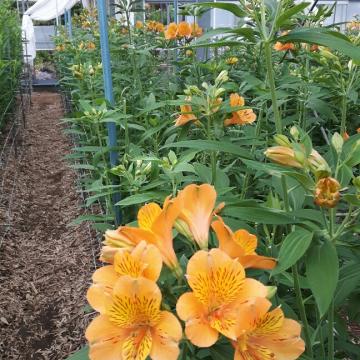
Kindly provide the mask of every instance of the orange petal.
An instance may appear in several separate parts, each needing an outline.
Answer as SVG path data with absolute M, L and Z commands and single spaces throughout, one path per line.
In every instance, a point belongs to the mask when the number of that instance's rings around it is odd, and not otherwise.
M 206 313 L 206 309 L 197 299 L 192 292 L 188 292 L 180 296 L 180 297 L 177 302 L 176 309 L 178 315 L 182 320 L 187 321 L 194 318 L 198 318 L 204 316 Z
M 231 229 L 221 220 L 217 220 L 212 223 L 212 227 L 215 232 L 219 242 L 219 248 L 233 258 L 239 258 L 246 254 L 245 253 L 244 249 L 240 246 L 234 241 L 234 235 Z
M 219 335 L 217 331 L 210 326 L 208 322 L 200 319 L 195 319 L 186 323 L 185 332 L 186 336 L 191 342 L 193 344 L 199 347 L 209 347 L 215 344 L 218 339 Z
M 160 320 L 158 324 L 157 324 L 153 333 L 153 345 L 150 356 L 154 360 L 176 360 L 178 357 L 180 351 L 179 350 L 178 343 L 182 336 L 182 328 L 178 319 L 171 313 L 166 311 L 162 311 Z
M 154 303 L 161 303 L 162 296 L 159 288 L 156 283 L 150 280 L 143 278 L 133 278 L 129 276 L 122 276 L 115 285 L 113 292 L 114 297 L 122 297 L 124 296 L 132 298 L 137 298 L 152 299 Z
M 133 250 L 132 254 L 134 258 L 138 259 L 139 262 L 142 263 L 144 268 L 142 272 L 142 276 L 153 281 L 157 281 L 160 275 L 162 267 L 162 257 L 160 252 L 156 246 L 142 242 Z
M 277 360 L 294 360 L 298 358 L 305 350 L 304 341 L 300 337 L 301 328 L 299 324 L 295 321 L 290 319 L 284 319 L 282 328 L 276 333 L 272 335 L 268 336 L 259 337 L 256 342 L 272 350 Z
M 256 331 L 255 329 L 253 333 L 253 334 L 257 336 L 265 336 L 275 334 L 277 334 L 282 327 L 284 320 L 284 314 L 282 310 L 278 307 L 271 311 L 267 312 L 258 318 Z
M 246 268 L 267 269 L 273 269 L 276 265 L 276 261 L 274 258 L 257 255 L 245 255 L 247 256 L 240 257 L 239 260 L 242 265 Z
M 190 229 L 195 240 L 201 248 L 207 248 L 208 242 L 209 231 L 215 205 L 217 195 L 214 187 L 208 184 L 196 185 L 192 184 L 185 187 L 178 195 L 178 200 L 182 205 L 182 209 L 179 218 L 185 222 L 186 222 Z
M 128 337 L 124 340 L 122 348 L 121 358 L 123 360 L 146 360 L 151 350 L 153 342 L 152 336 L 150 330 L 139 329 L 131 332 Z
M 245 105 L 245 101 L 243 97 L 236 93 L 232 93 L 230 96 L 230 106 L 232 107 L 243 106 Z
M 165 263 L 171 268 L 175 268 L 179 267 L 177 258 L 173 246 L 173 237 L 172 230 L 176 219 L 179 215 L 181 209 L 178 203 L 172 200 L 168 201 L 165 201 L 163 209 L 161 213 L 158 217 L 154 223 L 152 228 L 152 232 L 156 237 L 156 242 L 155 244 L 162 254 Z
M 107 288 L 102 285 L 96 284 L 90 287 L 87 292 L 87 300 L 91 307 L 97 311 L 105 315 L 107 307 L 111 304 L 112 300 L 111 293 L 112 295 L 112 289 Z
M 143 278 L 132 278 L 129 276 L 122 276 L 117 282 L 113 291 L 112 303 L 107 310 L 107 314 L 112 322 L 123 328 L 135 328 L 143 325 L 144 321 L 150 326 L 154 326 L 159 320 L 160 315 L 161 293 L 159 288 L 153 281 Z
M 92 279 L 94 283 L 102 284 L 102 285 L 113 288 L 115 282 L 118 280 L 119 276 L 112 265 L 108 265 L 100 268 L 96 270 L 93 274 Z
M 113 360 L 119 360 L 121 353 L 122 343 L 127 335 L 127 331 L 122 330 L 110 322 L 107 316 L 101 315 L 93 319 L 86 330 L 85 336 L 89 343 L 90 348 L 89 352 L 89 356 L 91 360 L 102 360 L 106 359 Z
M 243 285 L 237 299 L 237 302 L 240 303 L 250 300 L 253 298 L 260 297 L 264 298 L 268 295 L 268 291 L 265 285 L 258 281 L 250 278 L 246 278 L 244 281 Z
M 140 209 L 137 216 L 138 220 L 139 227 L 143 229 L 150 230 L 158 216 L 160 215 L 162 210 L 160 206 L 158 204 L 154 203 L 149 203 L 140 208 Z
M 254 254 L 257 247 L 257 237 L 246 230 L 242 229 L 238 230 L 234 233 L 234 240 L 237 244 L 243 248 L 246 255 L 249 255 Z

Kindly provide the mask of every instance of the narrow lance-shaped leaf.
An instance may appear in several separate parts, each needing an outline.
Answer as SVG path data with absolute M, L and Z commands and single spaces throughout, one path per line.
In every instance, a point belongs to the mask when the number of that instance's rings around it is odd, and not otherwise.
M 282 42 L 299 42 L 312 43 L 325 46 L 338 51 L 350 57 L 355 61 L 360 62 L 360 51 L 359 47 L 354 45 L 350 41 L 344 40 L 347 38 L 343 36 L 345 35 L 339 36 L 334 34 L 334 32 L 328 31 L 324 31 L 324 29 L 319 29 L 314 28 L 310 29 L 305 29 L 291 31 L 288 35 L 278 38 Z
M 312 247 L 306 257 L 306 271 L 309 284 L 315 298 L 321 316 L 325 315 L 333 299 L 339 276 L 339 263 L 336 248 L 329 241 L 325 241 L 323 244 Z
M 278 264 L 276 268 L 272 271 L 272 275 L 278 274 L 286 270 L 296 263 L 305 253 L 309 247 L 311 243 L 314 234 L 306 230 L 298 227 L 286 237 L 284 241 L 281 246 L 278 258 Z

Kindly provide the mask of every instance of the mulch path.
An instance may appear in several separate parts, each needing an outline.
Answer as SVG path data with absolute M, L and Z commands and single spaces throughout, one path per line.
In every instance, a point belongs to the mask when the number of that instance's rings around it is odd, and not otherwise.
M 33 105 L 27 117 L 27 125 L 23 133 L 23 141 L 17 161 L 9 161 L 8 175 L 6 181 L 10 186 L 16 175 L 11 227 L 2 240 L 0 237 L 0 359 L 35 360 L 65 359 L 71 352 L 81 347 L 84 342 L 83 333 L 90 316 L 85 314 L 86 300 L 85 296 L 93 270 L 92 246 L 95 240 L 89 233 L 87 223 L 75 227 L 68 224 L 82 212 L 80 197 L 76 190 L 76 174 L 68 167 L 64 156 L 70 152 L 71 142 L 62 131 L 62 126 L 59 122 L 63 114 L 60 94 L 48 92 L 33 93 Z

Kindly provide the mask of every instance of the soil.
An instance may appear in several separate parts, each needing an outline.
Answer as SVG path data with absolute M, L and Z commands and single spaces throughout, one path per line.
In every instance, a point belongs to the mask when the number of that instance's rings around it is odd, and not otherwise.
M 70 152 L 71 142 L 62 131 L 62 126 L 59 121 L 64 114 L 60 94 L 48 92 L 33 93 L 31 110 L 27 117 L 27 124 L 23 132 L 23 139 L 17 161 L 8 161 L 7 176 L 5 180 L 5 193 L 15 181 L 11 226 L 0 242 L 0 359 L 35 360 L 64 359 L 73 351 L 81 347 L 84 342 L 83 334 L 89 320 L 89 314 L 86 314 L 86 293 L 93 270 L 93 258 L 92 247 L 94 241 L 87 225 L 69 226 L 70 222 L 82 213 L 80 197 L 76 190 L 76 174 L 68 166 L 63 157 Z

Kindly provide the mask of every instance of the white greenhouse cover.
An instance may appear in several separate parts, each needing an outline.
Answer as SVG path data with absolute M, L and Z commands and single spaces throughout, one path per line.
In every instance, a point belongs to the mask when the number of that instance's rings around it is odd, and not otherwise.
M 22 27 L 23 35 L 26 39 L 27 43 L 24 47 L 24 54 L 29 56 L 24 60 L 29 63 L 32 64 L 36 56 L 35 35 L 32 20 L 41 21 L 48 21 L 56 18 L 64 14 L 65 10 L 69 10 L 80 0 L 37 0 L 37 2 L 27 10 L 23 16 L 22 23 Z M 89 4 L 88 0 L 82 0 L 83 6 L 88 8 Z

